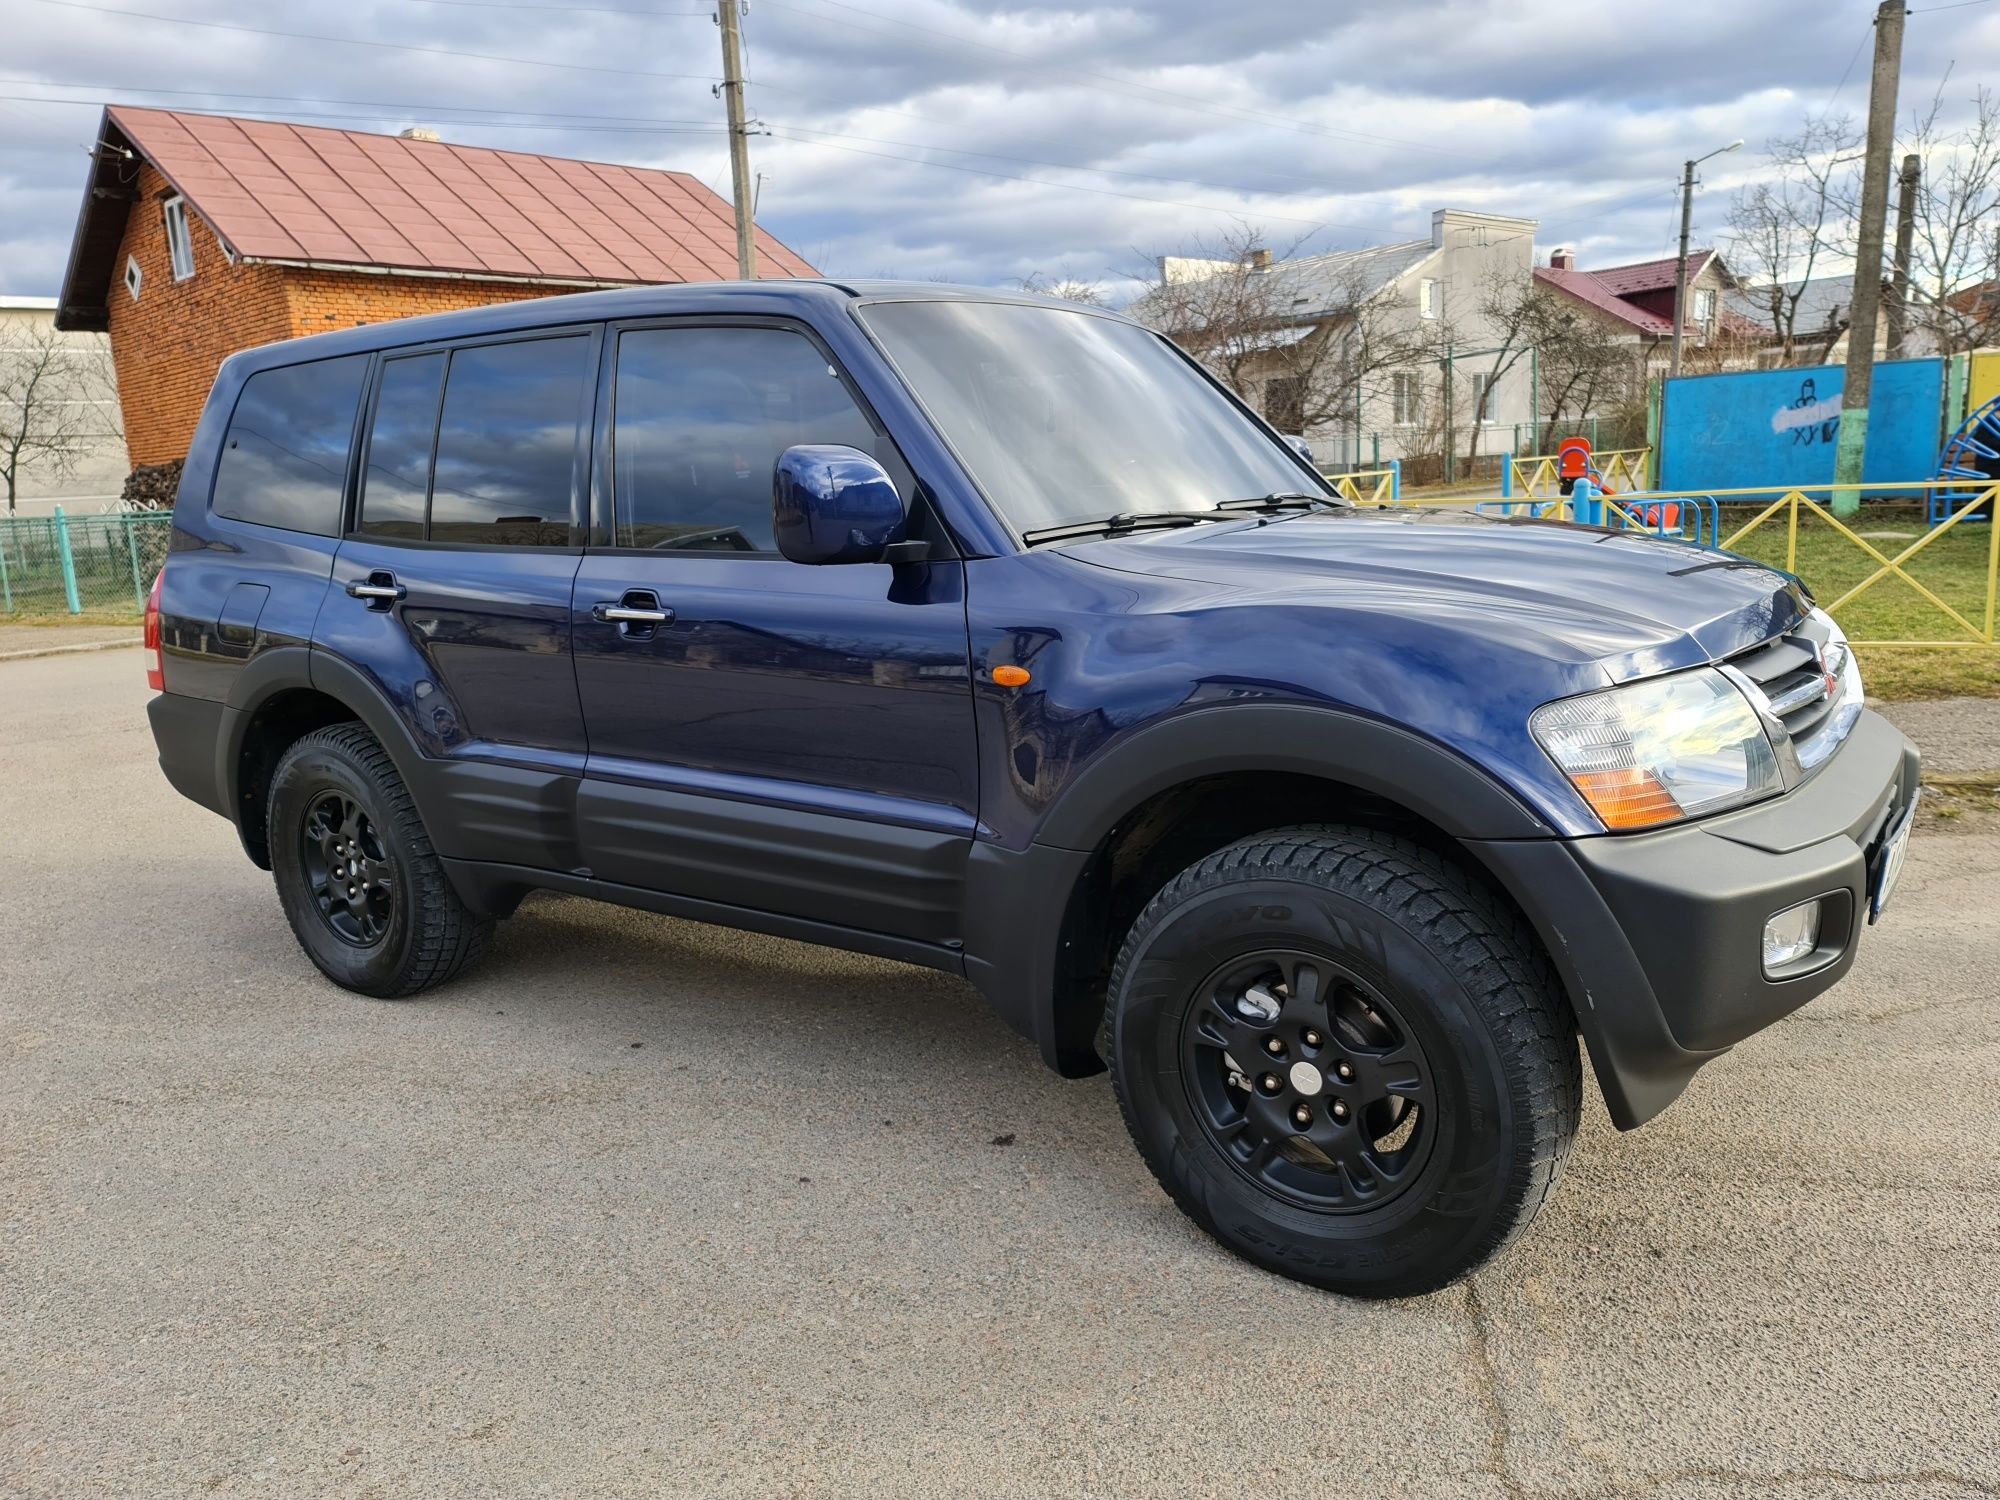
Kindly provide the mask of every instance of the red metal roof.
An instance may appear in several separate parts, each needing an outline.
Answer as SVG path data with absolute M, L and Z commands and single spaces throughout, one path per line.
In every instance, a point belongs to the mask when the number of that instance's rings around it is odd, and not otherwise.
M 1656 260 L 1600 269 L 1589 272 L 1609 291 L 1619 296 L 1673 287 L 1675 282 L 1678 257 L 1667 257 Z M 1699 275 L 1714 253 L 1712 249 L 1690 251 L 1687 263 L 1687 275 L 1690 283 Z
M 1604 285 L 1597 273 L 1535 266 L 1533 273 L 1537 282 L 1555 287 L 1642 333 L 1660 336 L 1671 336 L 1672 321 L 1623 300 Z
M 244 258 L 566 282 L 651 283 L 731 279 L 737 274 L 732 206 L 688 174 L 319 127 L 114 105 L 107 118 L 166 176 L 234 252 Z M 811 277 L 817 270 L 761 228 L 756 238 L 759 274 Z

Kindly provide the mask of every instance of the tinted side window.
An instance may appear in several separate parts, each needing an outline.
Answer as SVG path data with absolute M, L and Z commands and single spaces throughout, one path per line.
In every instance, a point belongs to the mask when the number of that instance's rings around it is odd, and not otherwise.
M 887 439 L 879 435 L 817 347 L 803 335 L 780 328 L 703 328 L 630 330 L 619 337 L 613 431 L 617 545 L 634 547 L 745 552 L 774 552 L 771 493 L 775 461 L 788 446 L 804 443 L 848 445 L 872 454 L 888 468 L 906 497 L 912 492 L 907 474 Z
M 230 518 L 319 535 L 338 535 L 353 425 L 369 360 L 366 354 L 260 371 L 249 378 L 242 389 L 223 442 L 211 503 L 214 513 Z
M 572 495 L 592 343 L 588 336 L 576 335 L 457 349 L 451 357 L 433 467 L 428 535 L 434 541 L 564 546 L 571 540 Z
M 367 452 L 367 466 L 363 477 L 359 530 L 367 534 L 393 538 L 420 539 L 424 536 L 431 460 L 446 358 L 443 352 L 385 361 Z

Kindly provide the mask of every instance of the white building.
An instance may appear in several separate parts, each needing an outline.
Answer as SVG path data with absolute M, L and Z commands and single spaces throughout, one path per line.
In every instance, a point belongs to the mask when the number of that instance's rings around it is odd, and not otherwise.
M 50 370 L 65 422 L 81 439 L 81 452 L 70 466 L 25 461 L 16 480 L 16 515 L 48 515 L 58 503 L 73 513 L 94 513 L 115 504 L 129 469 L 108 339 L 103 333 L 56 333 L 53 324 L 57 298 L 0 294 L 0 391 L 12 395 L 26 360 L 34 358 L 34 345 L 45 336 L 58 339 L 57 365 Z M 20 419 L 17 407 L 0 414 L 0 442 Z M 0 482 L 0 513 L 4 513 L 5 485 Z

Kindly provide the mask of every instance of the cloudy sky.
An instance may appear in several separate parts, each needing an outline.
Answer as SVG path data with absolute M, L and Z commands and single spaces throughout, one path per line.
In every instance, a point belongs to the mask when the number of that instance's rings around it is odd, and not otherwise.
M 1113 5 L 961 0 L 752 0 L 745 22 L 751 112 L 769 132 L 752 140 L 753 170 L 762 173 L 760 221 L 825 271 L 1005 284 L 1035 273 L 1116 282 L 1146 260 L 1252 224 L 1274 245 L 1329 249 L 1423 236 L 1433 207 L 1462 206 L 1540 219 L 1539 246 L 1576 245 L 1586 266 L 1672 253 L 1680 161 L 1743 136 L 1745 150 L 1707 164 L 1695 211 L 1698 242 L 1722 233 L 1730 188 L 1761 175 L 1763 142 L 1821 111 L 1865 110 L 1873 0 L 1284 0 L 1135 0 Z M 426 123 L 452 141 L 687 170 L 727 193 L 713 5 L 687 0 L 0 0 L 0 293 L 53 294 L 59 287 L 99 106 L 117 100 L 393 132 Z M 1908 17 L 1904 99 L 1926 98 L 1950 65 L 1955 96 L 2000 74 L 2000 0 L 1931 0 Z

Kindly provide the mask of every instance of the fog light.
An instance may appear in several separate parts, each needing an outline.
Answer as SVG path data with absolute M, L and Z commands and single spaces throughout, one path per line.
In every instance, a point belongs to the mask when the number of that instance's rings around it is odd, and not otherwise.
M 1821 921 L 1821 900 L 1815 899 L 1783 911 L 1771 917 L 1765 925 L 1762 942 L 1763 967 L 1767 976 L 1810 954 L 1818 944 Z

